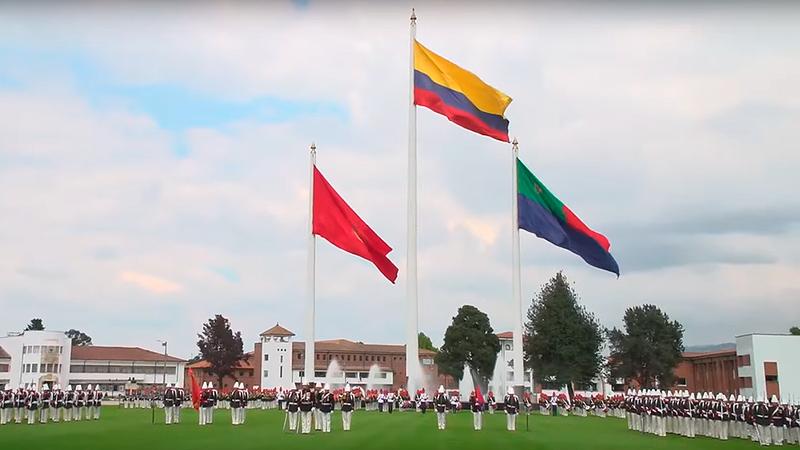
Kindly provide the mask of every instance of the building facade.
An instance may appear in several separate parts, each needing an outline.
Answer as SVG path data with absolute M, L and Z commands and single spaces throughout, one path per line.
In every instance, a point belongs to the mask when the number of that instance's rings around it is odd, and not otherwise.
M 27 384 L 73 385 L 100 384 L 102 390 L 111 395 L 130 389 L 163 386 L 164 382 L 183 384 L 185 361 L 181 359 L 137 347 L 73 346 L 71 340 L 63 332 L 50 330 L 7 333 L 6 337 L 0 337 L 0 388 L 8 384 L 14 387 Z
M 800 336 L 771 334 L 748 334 L 736 337 L 736 352 L 738 379 L 741 393 L 746 396 L 769 398 L 773 395 L 785 399 L 800 399 Z

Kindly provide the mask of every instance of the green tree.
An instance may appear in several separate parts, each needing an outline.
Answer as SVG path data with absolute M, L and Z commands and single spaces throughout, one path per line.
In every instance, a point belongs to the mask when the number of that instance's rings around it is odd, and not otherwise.
M 438 353 L 438 350 L 432 343 L 431 339 L 423 332 L 419 332 L 418 337 L 418 345 L 419 349 L 425 349 L 433 351 Z
M 72 340 L 72 346 L 88 346 L 92 345 L 92 338 L 86 334 L 78 330 L 74 329 L 71 329 L 64 334 Z
M 38 331 L 45 330 L 42 319 L 40 318 L 33 318 L 30 322 L 26 327 L 24 331 Z
M 578 303 L 578 296 L 563 274 L 559 272 L 547 282 L 533 300 L 528 312 L 525 327 L 526 339 L 524 343 L 525 361 L 532 369 L 539 382 L 557 387 L 566 385 L 571 397 L 575 387 L 583 388 L 590 383 L 603 367 L 603 359 L 600 352 L 603 342 L 603 330 L 593 314 Z
M 235 368 L 244 357 L 242 336 L 238 330 L 235 334 L 231 329 L 229 321 L 221 315 L 216 315 L 204 324 L 202 333 L 198 334 L 199 339 L 197 343 L 202 359 L 207 360 L 210 366 L 208 372 L 218 377 L 218 386 L 223 386 L 223 377 L 233 374 Z
M 789 329 L 789 333 L 792 335 L 800 335 L 800 327 L 796 326 L 794 326 Z
M 614 328 L 608 334 L 611 350 L 609 367 L 613 378 L 636 379 L 640 386 L 647 388 L 658 386 L 671 386 L 674 378 L 673 369 L 679 361 L 684 348 L 683 343 L 683 327 L 678 321 L 670 321 L 669 316 L 654 305 L 645 305 L 628 308 L 624 315 L 624 331 Z
M 464 375 L 464 365 L 469 366 L 473 379 L 481 388 L 485 390 L 492 375 L 498 353 L 501 347 L 498 338 L 494 332 L 487 315 L 473 306 L 465 305 L 458 309 L 457 315 L 452 319 L 452 323 L 446 330 L 443 344 L 436 357 L 436 362 L 441 372 L 452 376 L 456 379 L 461 379 Z

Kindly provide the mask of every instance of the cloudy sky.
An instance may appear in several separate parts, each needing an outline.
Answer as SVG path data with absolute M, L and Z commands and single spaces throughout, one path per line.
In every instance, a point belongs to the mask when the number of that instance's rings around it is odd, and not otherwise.
M 229 317 L 250 348 L 260 332 L 278 321 L 302 337 L 304 324 L 309 143 L 317 142 L 319 167 L 345 199 L 396 249 L 389 255 L 401 269 L 397 285 L 388 282 L 368 263 L 317 241 L 317 336 L 399 344 L 404 338 L 406 173 L 410 4 L 293 2 L 264 4 L 216 3 L 187 5 L 2 4 L 0 12 L 0 331 L 20 330 L 35 315 L 53 329 L 80 328 L 97 343 L 158 348 L 157 339 L 168 339 L 171 353 L 190 357 L 201 323 L 217 312 Z M 589 225 L 608 236 L 623 275 L 619 278 L 588 266 L 577 257 L 528 234 L 522 234 L 523 292 L 527 300 L 558 270 L 566 272 L 586 305 L 607 326 L 618 326 L 626 306 L 653 302 L 686 326 L 686 344 L 718 343 L 747 332 L 783 332 L 800 321 L 800 199 L 797 192 L 800 151 L 800 7 L 759 2 L 757 7 L 686 2 L 682 7 L 627 3 L 522 4 L 417 5 L 419 41 L 514 97 L 507 114 L 527 165 Z M 510 250 L 510 146 L 456 127 L 431 111 L 419 109 L 420 325 L 438 343 L 457 307 L 468 302 L 487 312 L 498 331 L 512 329 Z

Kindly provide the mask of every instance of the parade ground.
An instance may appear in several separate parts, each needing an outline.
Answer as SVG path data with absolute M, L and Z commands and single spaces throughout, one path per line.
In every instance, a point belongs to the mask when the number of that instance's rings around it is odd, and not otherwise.
M 437 431 L 435 414 L 358 412 L 354 415 L 352 432 L 341 432 L 341 415 L 334 413 L 332 431 L 328 434 L 295 435 L 281 430 L 285 414 L 275 410 L 248 410 L 246 424 L 239 426 L 230 425 L 230 411 L 216 410 L 215 424 L 201 427 L 197 425 L 197 414 L 192 410 L 183 410 L 181 425 L 163 425 L 163 411 L 156 410 L 156 424 L 151 423 L 151 410 L 126 410 L 106 406 L 100 422 L 49 423 L 45 425 L 6 425 L 0 429 L 0 438 L 5 449 L 39 448 L 78 449 L 82 450 L 103 449 L 170 450 L 232 448 L 239 450 L 272 448 L 379 449 L 383 450 L 417 448 L 440 449 L 602 449 L 720 449 L 731 450 L 757 448 L 757 443 L 736 439 L 726 441 L 704 438 L 687 439 L 675 436 L 659 437 L 628 431 L 624 420 L 614 418 L 529 416 L 529 431 L 526 431 L 526 415 L 520 415 L 516 432 L 505 431 L 505 414 L 484 415 L 484 430 L 477 432 L 472 430 L 472 415 L 468 411 L 448 415 L 447 430 Z

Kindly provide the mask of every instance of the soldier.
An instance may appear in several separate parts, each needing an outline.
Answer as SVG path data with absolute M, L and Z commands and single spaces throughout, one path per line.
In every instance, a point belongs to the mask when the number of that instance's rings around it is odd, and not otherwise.
M 382 390 L 378 395 L 377 399 L 378 409 L 379 412 L 383 412 L 385 400 L 385 395 Z
M 284 407 L 284 402 L 286 397 L 282 387 L 279 387 L 279 390 L 276 397 L 277 401 L 278 409 L 283 411 Z
M 479 397 L 474 389 L 470 394 L 469 401 L 470 407 L 473 414 L 473 426 L 474 430 L 479 431 L 482 429 L 482 421 L 483 399 Z
M 387 395 L 386 402 L 388 409 L 389 414 L 392 414 L 395 404 L 396 399 L 395 394 L 394 392 L 390 391 Z
M 214 411 L 218 406 L 219 398 L 219 394 L 218 390 L 214 387 L 213 382 L 209 381 L 208 384 L 210 390 L 211 406 L 208 412 L 207 419 L 207 424 L 213 424 L 214 416 Z
M 10 384 L 7 383 L 4 388 L 2 392 L 0 392 L 0 425 L 6 425 L 9 421 L 9 414 L 13 407 L 13 392 L 11 389 Z
M 165 413 L 165 424 L 169 425 L 174 423 L 174 408 L 176 399 L 177 391 L 173 387 L 172 383 L 166 383 L 165 388 L 163 395 L 163 405 Z
M 40 395 L 35 384 L 32 384 L 30 388 L 26 397 L 26 408 L 28 412 L 27 416 L 28 420 L 28 424 L 31 425 L 36 423 L 36 419 L 40 405 Z
M 304 434 L 310 434 L 311 430 L 311 424 L 314 406 L 314 394 L 307 384 L 304 384 L 300 397 L 299 407 L 301 416 L 301 432 Z
M 756 427 L 756 435 L 760 445 L 770 445 L 772 441 L 770 427 L 771 422 L 770 413 L 770 407 L 765 404 L 760 398 L 753 408 L 753 414 Z
M 84 392 L 85 397 L 86 415 L 86 419 L 90 420 L 94 417 L 95 403 L 95 391 L 92 385 L 88 385 L 86 390 Z
M 181 411 L 185 398 L 186 394 L 184 389 L 176 385 L 176 383 L 173 383 L 173 387 L 175 388 L 176 392 L 176 397 L 174 409 L 174 423 L 180 423 L 181 419 Z
M 515 394 L 512 387 L 509 387 L 507 394 L 504 399 L 504 403 L 507 416 L 507 431 L 515 431 L 516 427 L 516 419 L 519 409 L 519 399 Z
M 200 400 L 198 420 L 199 420 L 199 425 L 207 425 L 207 411 L 211 404 L 210 394 L 210 390 L 208 386 L 208 383 L 204 381 L 201 387 Z
M 794 433 L 791 426 L 793 419 L 794 410 L 793 406 L 784 401 L 783 403 L 784 435 L 785 442 L 788 444 L 793 444 L 797 443 L 794 437 Z
M 240 425 L 240 409 L 243 408 L 243 400 L 239 382 L 234 382 L 233 389 L 230 394 L 230 401 L 231 415 L 232 425 Z
M 333 402 L 334 404 L 333 396 L 330 392 L 330 385 L 326 384 L 321 394 L 319 406 L 320 410 L 322 432 L 327 433 L 331 432 L 331 414 L 333 410 Z
M 289 393 L 287 401 L 287 405 L 286 410 L 288 415 L 289 429 L 292 433 L 297 429 L 298 411 L 299 410 L 300 394 L 297 389 L 292 389 Z
M 60 384 L 55 384 L 54 388 L 51 393 L 52 398 L 51 401 L 51 410 L 52 421 L 56 423 L 60 421 L 62 415 L 64 403 L 64 394 Z
M 64 395 L 64 421 L 68 422 L 72 420 L 73 410 L 75 402 L 75 393 L 73 390 L 72 385 L 68 385 L 66 391 Z
M 445 430 L 446 426 L 446 411 L 449 403 L 443 385 L 440 385 L 437 392 L 436 396 L 434 398 L 434 405 L 436 410 L 437 418 L 437 424 L 439 430 Z
M 769 414 L 771 423 L 770 428 L 772 444 L 776 445 L 782 445 L 784 439 L 783 416 L 783 406 L 779 403 L 776 395 L 772 395 L 769 408 Z
M 46 424 L 48 421 L 51 403 L 51 393 L 48 384 L 43 384 L 42 389 L 40 396 L 39 423 Z
M 355 398 L 351 392 L 351 388 L 349 384 L 345 384 L 345 391 L 341 398 L 341 407 L 343 427 L 343 431 L 350 431 L 351 424 L 352 420 L 352 416 L 355 404 Z
M 493 415 L 496 408 L 496 400 L 493 392 L 490 390 L 487 394 L 486 400 L 488 409 L 490 416 L 492 413 Z
M 100 389 L 100 385 L 96 383 L 94 391 L 94 410 L 92 420 L 99 420 L 101 412 L 102 400 L 104 396 L 103 392 Z
M 796 444 L 800 444 L 800 405 L 795 404 L 793 407 L 792 419 L 789 432 L 793 434 L 793 439 Z

